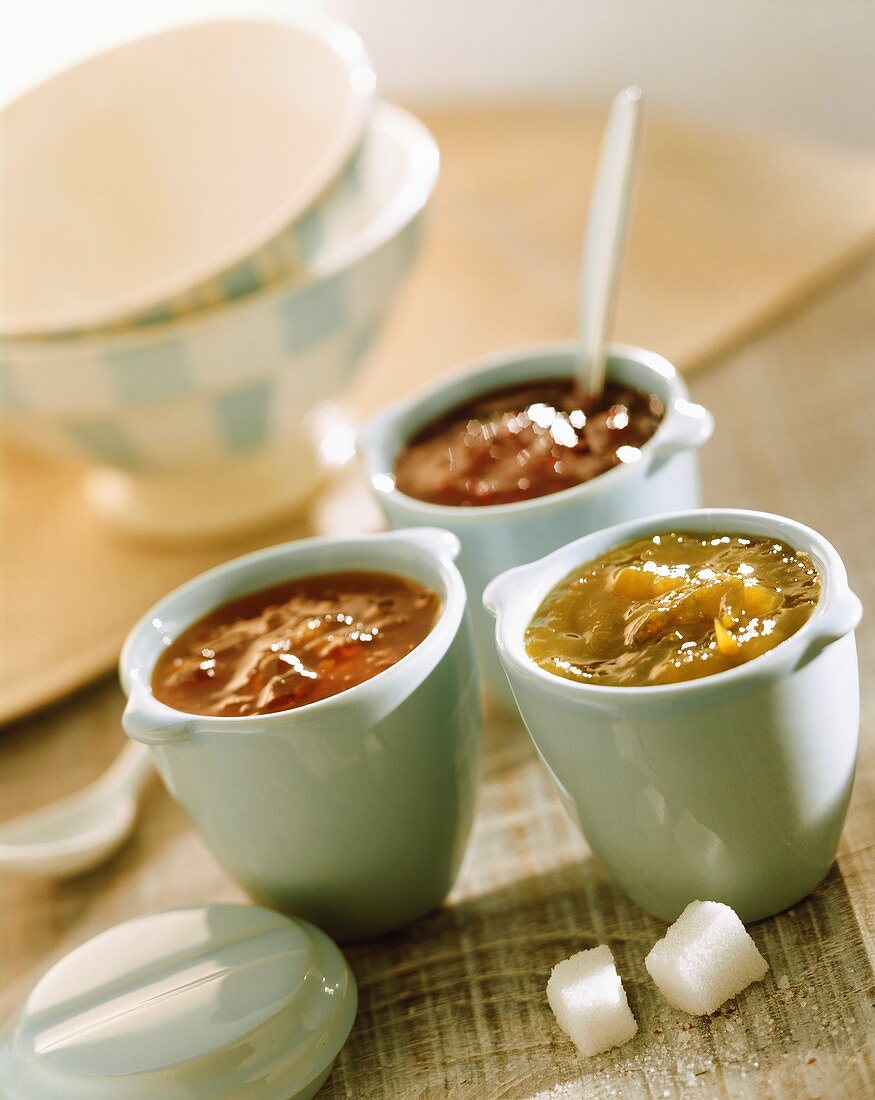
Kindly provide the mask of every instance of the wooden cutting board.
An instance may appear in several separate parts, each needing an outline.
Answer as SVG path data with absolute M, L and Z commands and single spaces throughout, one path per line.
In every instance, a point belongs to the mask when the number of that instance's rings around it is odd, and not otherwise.
M 648 123 L 634 226 L 615 328 L 616 338 L 658 349 L 687 371 L 707 362 L 763 327 L 874 246 L 875 240 L 875 159 L 765 138 L 707 133 L 652 117 Z M 422 259 L 374 352 L 350 390 L 350 407 L 360 416 L 478 354 L 509 345 L 572 335 L 581 236 L 603 117 L 574 111 L 514 110 L 424 114 L 442 149 L 442 174 Z M 0 721 L 6 722 L 54 700 L 113 667 L 123 635 L 140 614 L 165 591 L 212 564 L 258 546 L 304 534 L 368 529 L 379 522 L 353 469 L 319 499 L 309 514 L 232 544 L 168 548 L 127 542 L 104 531 L 83 505 L 79 470 L 6 448 L 0 468 L 0 585 Z

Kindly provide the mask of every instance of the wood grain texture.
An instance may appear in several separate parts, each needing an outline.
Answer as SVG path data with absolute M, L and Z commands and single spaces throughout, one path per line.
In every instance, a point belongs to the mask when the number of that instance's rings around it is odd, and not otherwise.
M 485 772 L 470 854 L 448 906 L 403 932 L 346 949 L 360 985 L 360 1010 L 354 1029 L 321 1096 L 326 1100 L 404 1097 L 474 1100 L 606 1100 L 617 1097 L 836 1100 L 875 1098 L 875 868 L 875 619 L 867 614 L 859 631 L 864 727 L 857 781 L 837 863 L 825 883 L 794 909 L 750 929 L 771 967 L 767 977 L 707 1019 L 693 1019 L 668 1008 L 646 977 L 641 960 L 664 928 L 630 903 L 600 869 L 566 816 L 521 727 L 493 716 L 488 724 Z M 785 324 L 693 379 L 693 394 L 718 412 L 719 431 L 703 453 L 705 501 L 783 511 L 824 531 L 844 556 L 852 584 L 869 610 L 875 607 L 875 570 L 872 557 L 875 475 L 875 262 Z M 176 904 L 241 898 L 156 781 L 144 807 L 142 827 L 112 865 L 67 884 L 5 876 L 0 883 L 0 1013 L 4 1017 L 52 960 L 118 920 Z M 0 740 L 0 806 L 5 817 L 72 790 L 97 774 L 120 746 L 121 695 L 112 681 L 92 687 L 60 708 L 8 730 Z M 610 943 L 641 1029 L 630 1045 L 584 1061 L 553 1023 L 543 993 L 550 968 L 559 958 L 598 942 Z
M 736 344 L 869 247 L 875 237 L 875 159 L 747 136 L 708 134 L 653 117 L 646 128 L 638 199 L 616 321 L 616 338 L 659 350 L 688 370 Z M 471 357 L 505 346 L 573 335 L 581 236 L 603 118 L 590 112 L 514 110 L 425 115 L 442 149 L 441 177 L 422 260 L 388 327 L 348 397 L 355 416 L 362 416 Z M 7 450 L 0 463 L 0 577 L 4 586 L 0 638 L 0 723 L 45 703 L 111 667 L 127 629 L 162 593 L 205 568 L 236 553 L 304 534 L 349 530 L 375 523 L 373 515 L 320 503 L 318 511 L 219 546 L 174 548 L 138 545 L 109 535 L 82 506 L 79 472 Z M 55 630 L 33 631 L 26 624 L 52 614 Z

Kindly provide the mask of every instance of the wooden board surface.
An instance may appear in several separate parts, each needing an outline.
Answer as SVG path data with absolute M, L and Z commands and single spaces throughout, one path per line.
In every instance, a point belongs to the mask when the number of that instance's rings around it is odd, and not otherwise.
M 875 243 L 875 156 L 835 152 L 779 140 L 702 132 L 650 116 L 646 124 L 628 260 L 624 270 L 615 322 L 615 338 L 658 350 L 683 369 L 693 369 L 739 343 Z M 430 233 L 422 263 L 383 341 L 352 391 L 367 412 L 379 406 L 388 394 L 405 391 L 475 356 L 506 346 L 575 335 L 578 270 L 586 209 L 601 133 L 602 117 L 569 112 L 497 111 L 425 116 L 441 147 L 441 174 Z
M 109 533 L 83 505 L 79 470 L 61 463 L 53 462 L 7 447 L 4 456 L 0 557 L 2 612 L 0 619 L 0 724 L 10 721 L 59 698 L 115 666 L 122 641 L 133 624 L 151 603 L 186 579 L 227 558 L 273 543 L 312 534 L 342 534 L 378 528 L 378 510 L 361 490 L 353 470 L 338 478 L 301 518 L 220 545 L 159 546 L 130 541 Z
M 872 262 L 789 322 L 693 379 L 693 395 L 719 412 L 719 429 L 703 454 L 705 501 L 782 511 L 822 530 L 837 546 L 867 611 L 859 632 L 863 725 L 858 775 L 837 862 L 826 882 L 801 905 L 750 930 L 772 967 L 766 978 L 709 1019 L 692 1019 L 667 1007 L 645 976 L 641 960 L 665 927 L 636 909 L 607 878 L 566 816 L 524 732 L 515 722 L 490 720 L 478 812 L 468 859 L 448 905 L 405 931 L 346 949 L 361 988 L 357 1023 L 321 1096 L 328 1100 L 400 1098 L 482 1100 L 614 1100 L 619 1097 L 720 1100 L 864 1100 L 875 1097 L 875 620 L 872 517 L 875 513 L 875 370 L 875 267 Z M 70 883 L 37 881 L 9 875 L 0 878 L 0 1018 L 5 1017 L 52 960 L 117 921 L 166 906 L 243 897 L 214 861 L 157 780 L 148 791 L 139 832 L 112 864 Z M 0 741 L 0 804 L 4 816 L 24 811 L 94 779 L 122 744 L 120 690 L 110 681 L 90 688 L 61 707 L 11 728 Z M 561 956 L 606 941 L 617 957 L 641 1031 L 628 1046 L 584 1061 L 553 1024 L 543 993 L 550 968 Z
M 618 308 L 616 337 L 660 350 L 686 369 L 701 364 L 735 343 L 848 263 L 875 240 L 875 160 L 750 137 L 711 135 L 652 119 L 647 130 L 630 256 Z M 442 176 L 422 260 L 374 354 L 352 388 L 351 407 L 358 416 L 479 354 L 504 346 L 573 335 L 576 279 L 586 204 L 603 120 L 596 115 L 554 111 L 479 112 L 426 115 L 442 149 Z M 127 629 L 161 594 L 204 568 L 237 553 L 302 534 L 350 530 L 377 522 L 366 506 L 350 514 L 344 490 L 340 507 L 321 501 L 316 513 L 220 546 L 171 549 L 127 543 L 106 533 L 82 506 L 79 472 L 7 449 L 0 462 L 0 579 L 4 609 L 0 621 L 0 723 L 47 703 L 112 666 Z

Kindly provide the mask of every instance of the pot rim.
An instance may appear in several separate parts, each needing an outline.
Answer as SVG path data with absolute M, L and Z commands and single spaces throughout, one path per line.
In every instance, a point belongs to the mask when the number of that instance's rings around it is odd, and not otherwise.
M 316 537 L 280 543 L 224 562 L 183 583 L 154 604 L 131 629 L 120 652 L 119 671 L 122 687 L 129 699 L 123 718 L 127 734 L 150 745 L 184 740 L 196 731 L 261 732 L 286 730 L 292 736 L 308 719 L 351 708 L 379 709 L 378 702 L 399 689 L 407 694 L 425 680 L 450 648 L 459 631 L 468 602 L 464 582 L 454 562 L 460 547 L 455 535 L 437 528 L 410 528 L 404 530 L 361 535 Z M 238 716 L 212 716 L 177 710 L 155 698 L 151 688 L 152 673 L 161 650 L 156 631 L 180 601 L 193 595 L 200 597 L 198 609 L 185 617 L 188 625 L 224 602 L 207 596 L 219 578 L 251 578 L 250 592 L 270 584 L 257 580 L 263 567 L 288 559 L 287 578 L 319 575 L 319 565 L 296 569 L 295 560 L 312 558 L 313 552 L 330 546 L 347 565 L 334 561 L 322 571 L 356 567 L 356 550 L 365 546 L 379 549 L 381 545 L 409 547 L 435 568 L 443 585 L 441 613 L 431 630 L 416 647 L 391 666 L 367 680 L 331 696 L 297 707 L 265 714 Z M 404 567 L 388 563 L 386 571 L 407 576 Z
M 407 439 L 423 425 L 482 388 L 472 385 L 475 378 L 484 378 L 484 390 L 499 385 L 507 372 L 513 376 L 532 360 L 542 360 L 529 377 L 547 377 L 571 373 L 560 368 L 579 351 L 576 341 L 547 341 L 504 349 L 469 361 L 455 374 L 423 387 L 375 416 L 357 431 L 356 448 L 367 469 L 370 486 L 378 498 L 388 499 L 424 521 L 451 526 L 479 524 L 498 518 L 545 510 L 614 489 L 622 480 L 646 473 L 656 462 L 678 452 L 701 446 L 713 435 L 714 416 L 702 406 L 689 401 L 687 388 L 677 369 L 662 355 L 634 345 L 611 343 L 608 348 L 607 375 L 611 379 L 616 369 L 631 363 L 649 376 L 661 379 L 665 390 L 665 414 L 653 436 L 642 444 L 640 460 L 613 467 L 590 480 L 555 492 L 521 501 L 473 507 L 437 504 L 412 497 L 396 489 L 391 471 L 394 455 L 387 454 L 387 444 L 394 429 L 424 406 L 436 405 L 419 423 L 403 431 Z

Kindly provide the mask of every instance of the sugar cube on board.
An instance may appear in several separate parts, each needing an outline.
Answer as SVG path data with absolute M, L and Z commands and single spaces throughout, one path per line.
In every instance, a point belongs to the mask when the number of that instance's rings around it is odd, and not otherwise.
M 590 1056 L 626 1043 L 636 1034 L 638 1025 L 629 1007 L 624 989 L 609 947 L 602 946 L 582 951 L 560 962 L 553 967 L 547 986 L 548 1001 L 559 1025 L 569 1036 L 583 1055 Z
M 712 901 L 694 901 L 689 904 L 645 958 L 645 966 L 666 1000 L 675 1007 L 693 1015 L 707 1015 L 751 984 L 762 979 L 768 970 L 768 965 L 737 915 L 728 905 Z

